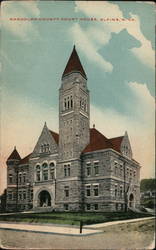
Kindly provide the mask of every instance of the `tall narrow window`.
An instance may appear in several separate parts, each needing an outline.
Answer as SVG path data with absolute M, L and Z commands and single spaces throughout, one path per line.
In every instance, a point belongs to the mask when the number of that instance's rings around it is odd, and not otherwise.
M 68 163 L 68 176 L 70 176 L 70 165 Z
M 99 173 L 99 162 L 94 162 L 94 169 L 95 175 L 98 175 Z
M 67 100 L 68 98 L 67 105 L 68 110 L 70 108 L 70 104 L 69 97 L 68 96 Z
M 66 178 L 67 174 L 67 167 L 68 166 L 64 165 L 64 175 Z
M 19 196 L 19 200 L 22 200 L 22 192 L 20 190 L 18 194 L 19 194 L 18 198 Z
M 123 172 L 123 167 L 121 163 L 120 165 L 120 176 L 122 176 Z
M 37 165 L 36 168 L 36 181 L 40 181 L 41 179 L 41 172 L 40 165 Z
M 49 164 L 45 163 L 42 165 L 43 169 L 43 180 L 46 181 L 48 180 L 48 165 Z
M 69 197 L 69 186 L 65 186 L 64 189 L 65 197 Z
M 94 196 L 98 196 L 99 194 L 99 185 L 94 185 L 94 189 L 93 187 L 94 192 Z
M 123 196 L 123 188 L 124 187 L 120 186 L 120 198 L 124 197 Z
M 22 175 L 23 174 L 19 173 L 19 184 L 23 183 L 22 182 Z
M 66 98 L 64 100 L 64 109 L 65 111 L 67 107 Z
M 91 194 L 91 187 L 92 186 L 88 185 L 86 187 L 86 196 L 90 196 Z
M 114 162 L 114 170 L 116 176 L 118 173 L 118 163 L 116 162 Z
M 23 191 L 23 200 L 27 199 L 26 198 L 26 191 Z
M 26 173 L 23 173 L 23 183 L 26 183 Z
M 13 182 L 13 175 L 11 174 L 9 174 L 9 184 L 12 184 Z
M 87 164 L 86 172 L 87 176 L 90 176 L 91 174 L 91 165 L 92 164 L 88 163 Z
M 54 163 L 50 163 L 50 179 L 53 179 L 51 180 L 55 179 L 55 167 Z
M 115 199 L 117 196 L 118 188 L 117 187 L 117 183 L 115 186 Z
M 70 102 L 71 106 L 70 104 L 71 108 L 73 108 L 73 99 L 71 95 L 70 100 L 71 104 Z

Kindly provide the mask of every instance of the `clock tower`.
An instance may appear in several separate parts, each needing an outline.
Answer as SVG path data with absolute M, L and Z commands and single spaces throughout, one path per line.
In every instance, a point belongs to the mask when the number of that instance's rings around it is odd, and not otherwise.
M 63 160 L 79 158 L 82 151 L 89 142 L 89 120 L 90 120 L 89 92 L 87 86 L 87 78 L 84 70 L 82 66 L 78 55 L 74 46 L 73 50 L 62 76 L 62 82 L 61 87 L 59 91 L 59 145 L 60 152 L 59 153 L 60 159 L 65 159 Z
M 56 185 L 56 205 L 60 211 L 69 210 L 78 211 L 83 209 L 83 196 L 82 177 L 82 173 L 81 154 L 84 148 L 89 144 L 90 136 L 89 122 L 90 120 L 89 92 L 87 86 L 87 77 L 84 70 L 82 66 L 78 55 L 74 46 L 73 50 L 69 59 L 66 66 L 62 76 L 62 82 L 61 86 L 59 90 L 59 149 L 58 164 L 56 168 L 56 176 L 57 180 Z

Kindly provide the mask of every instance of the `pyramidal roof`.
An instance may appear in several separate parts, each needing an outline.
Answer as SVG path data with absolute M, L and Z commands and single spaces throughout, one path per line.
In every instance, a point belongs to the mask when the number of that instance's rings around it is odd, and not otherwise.
M 21 158 L 17 150 L 16 151 L 16 146 L 13 151 L 10 155 L 7 160 L 21 160 Z
M 73 72 L 77 72 L 81 73 L 82 76 L 87 79 L 87 77 L 84 70 L 79 58 L 79 57 L 76 50 L 75 45 L 74 46 L 74 47 L 70 57 L 68 61 L 62 76 L 62 78 L 67 75 Z
M 117 151 L 118 152 L 120 152 L 121 143 L 123 138 L 123 136 L 118 137 L 114 138 L 110 138 L 110 139 L 107 138 L 101 133 L 96 129 L 95 128 L 91 128 L 90 131 L 90 142 L 85 148 L 83 151 L 83 153 L 92 152 L 97 150 L 108 149 L 106 148 L 111 148 Z

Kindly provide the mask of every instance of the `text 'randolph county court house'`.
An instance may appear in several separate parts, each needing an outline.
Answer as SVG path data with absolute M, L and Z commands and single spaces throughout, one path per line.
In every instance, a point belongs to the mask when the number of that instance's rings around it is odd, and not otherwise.
M 90 129 L 90 108 L 89 91 L 87 87 L 87 77 L 74 45 L 73 50 L 63 73 L 61 86 L 59 90 L 59 134 L 50 130 L 45 123 L 44 127 L 32 153 L 22 159 L 15 147 L 7 161 L 7 210 L 46 209 L 60 211 L 77 211 L 81 210 L 88 211 L 121 211 L 125 209 L 125 206 L 134 208 L 139 206 L 140 198 L 140 186 L 139 181 L 140 177 L 140 165 L 132 157 L 132 151 L 127 132 L 122 136 L 108 139 L 94 127 Z

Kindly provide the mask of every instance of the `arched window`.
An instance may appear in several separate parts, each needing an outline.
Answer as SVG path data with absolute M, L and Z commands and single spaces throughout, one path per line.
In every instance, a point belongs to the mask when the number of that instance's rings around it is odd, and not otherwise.
M 41 179 L 41 169 L 40 165 L 37 165 L 36 168 L 36 181 L 40 181 Z
M 50 178 L 51 180 L 55 179 L 55 165 L 52 161 L 52 164 L 51 162 L 49 166 L 50 168 Z
M 43 166 L 43 181 L 49 180 L 48 179 L 48 164 L 47 163 L 43 163 L 42 168 Z
M 24 171 L 23 176 L 23 183 L 26 183 L 26 173 Z

